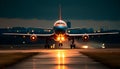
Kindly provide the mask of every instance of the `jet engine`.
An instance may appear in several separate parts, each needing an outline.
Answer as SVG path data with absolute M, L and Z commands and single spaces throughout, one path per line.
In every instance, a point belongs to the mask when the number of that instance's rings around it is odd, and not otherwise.
M 82 40 L 86 42 L 87 41 L 89 40 L 89 35 L 83 35 L 82 38 Z
M 30 40 L 32 41 L 36 41 L 37 40 L 37 36 L 34 34 L 30 36 Z

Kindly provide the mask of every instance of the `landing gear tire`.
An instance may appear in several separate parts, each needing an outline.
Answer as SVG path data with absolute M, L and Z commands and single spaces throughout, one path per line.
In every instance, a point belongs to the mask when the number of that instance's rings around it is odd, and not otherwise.
M 64 45 L 61 43 L 59 43 L 59 47 L 62 46 Z
M 72 38 L 72 41 L 70 47 L 71 49 L 76 47 L 76 45 L 74 43 L 74 38 Z

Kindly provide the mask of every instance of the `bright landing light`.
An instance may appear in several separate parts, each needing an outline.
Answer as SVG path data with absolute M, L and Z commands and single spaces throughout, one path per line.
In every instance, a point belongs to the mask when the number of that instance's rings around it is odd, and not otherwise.
M 82 46 L 82 48 L 87 49 L 89 47 L 86 45 L 84 46 Z
M 63 36 L 58 36 L 57 39 L 57 41 L 65 41 L 65 37 Z
M 63 37 L 61 37 L 61 40 L 64 41 L 66 39 Z
M 103 48 L 105 48 L 105 44 L 103 42 L 102 47 Z
M 59 37 L 57 37 L 57 41 L 60 41 L 61 38 Z

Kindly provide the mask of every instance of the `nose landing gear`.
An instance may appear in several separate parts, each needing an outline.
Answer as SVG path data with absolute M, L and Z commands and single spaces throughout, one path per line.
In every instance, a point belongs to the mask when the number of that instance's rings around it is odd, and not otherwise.
M 62 46 L 64 45 L 61 43 L 59 43 L 59 47 Z
M 72 41 L 70 46 L 71 50 L 72 48 L 76 48 L 76 46 L 74 42 L 74 38 L 72 38 Z

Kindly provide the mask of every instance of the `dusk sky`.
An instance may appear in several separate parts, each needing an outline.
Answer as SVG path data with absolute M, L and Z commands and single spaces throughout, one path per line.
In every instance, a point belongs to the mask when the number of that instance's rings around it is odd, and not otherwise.
M 72 23 L 72 27 L 74 28 L 78 27 L 83 28 L 92 28 L 97 29 L 101 28 L 108 29 L 119 29 L 120 31 L 120 0 L 0 0 L 0 28 L 9 27 L 39 27 L 48 28 L 52 28 L 53 25 L 56 20 L 58 20 L 58 16 L 59 4 L 63 5 L 62 6 L 62 19 L 66 21 L 70 21 Z

